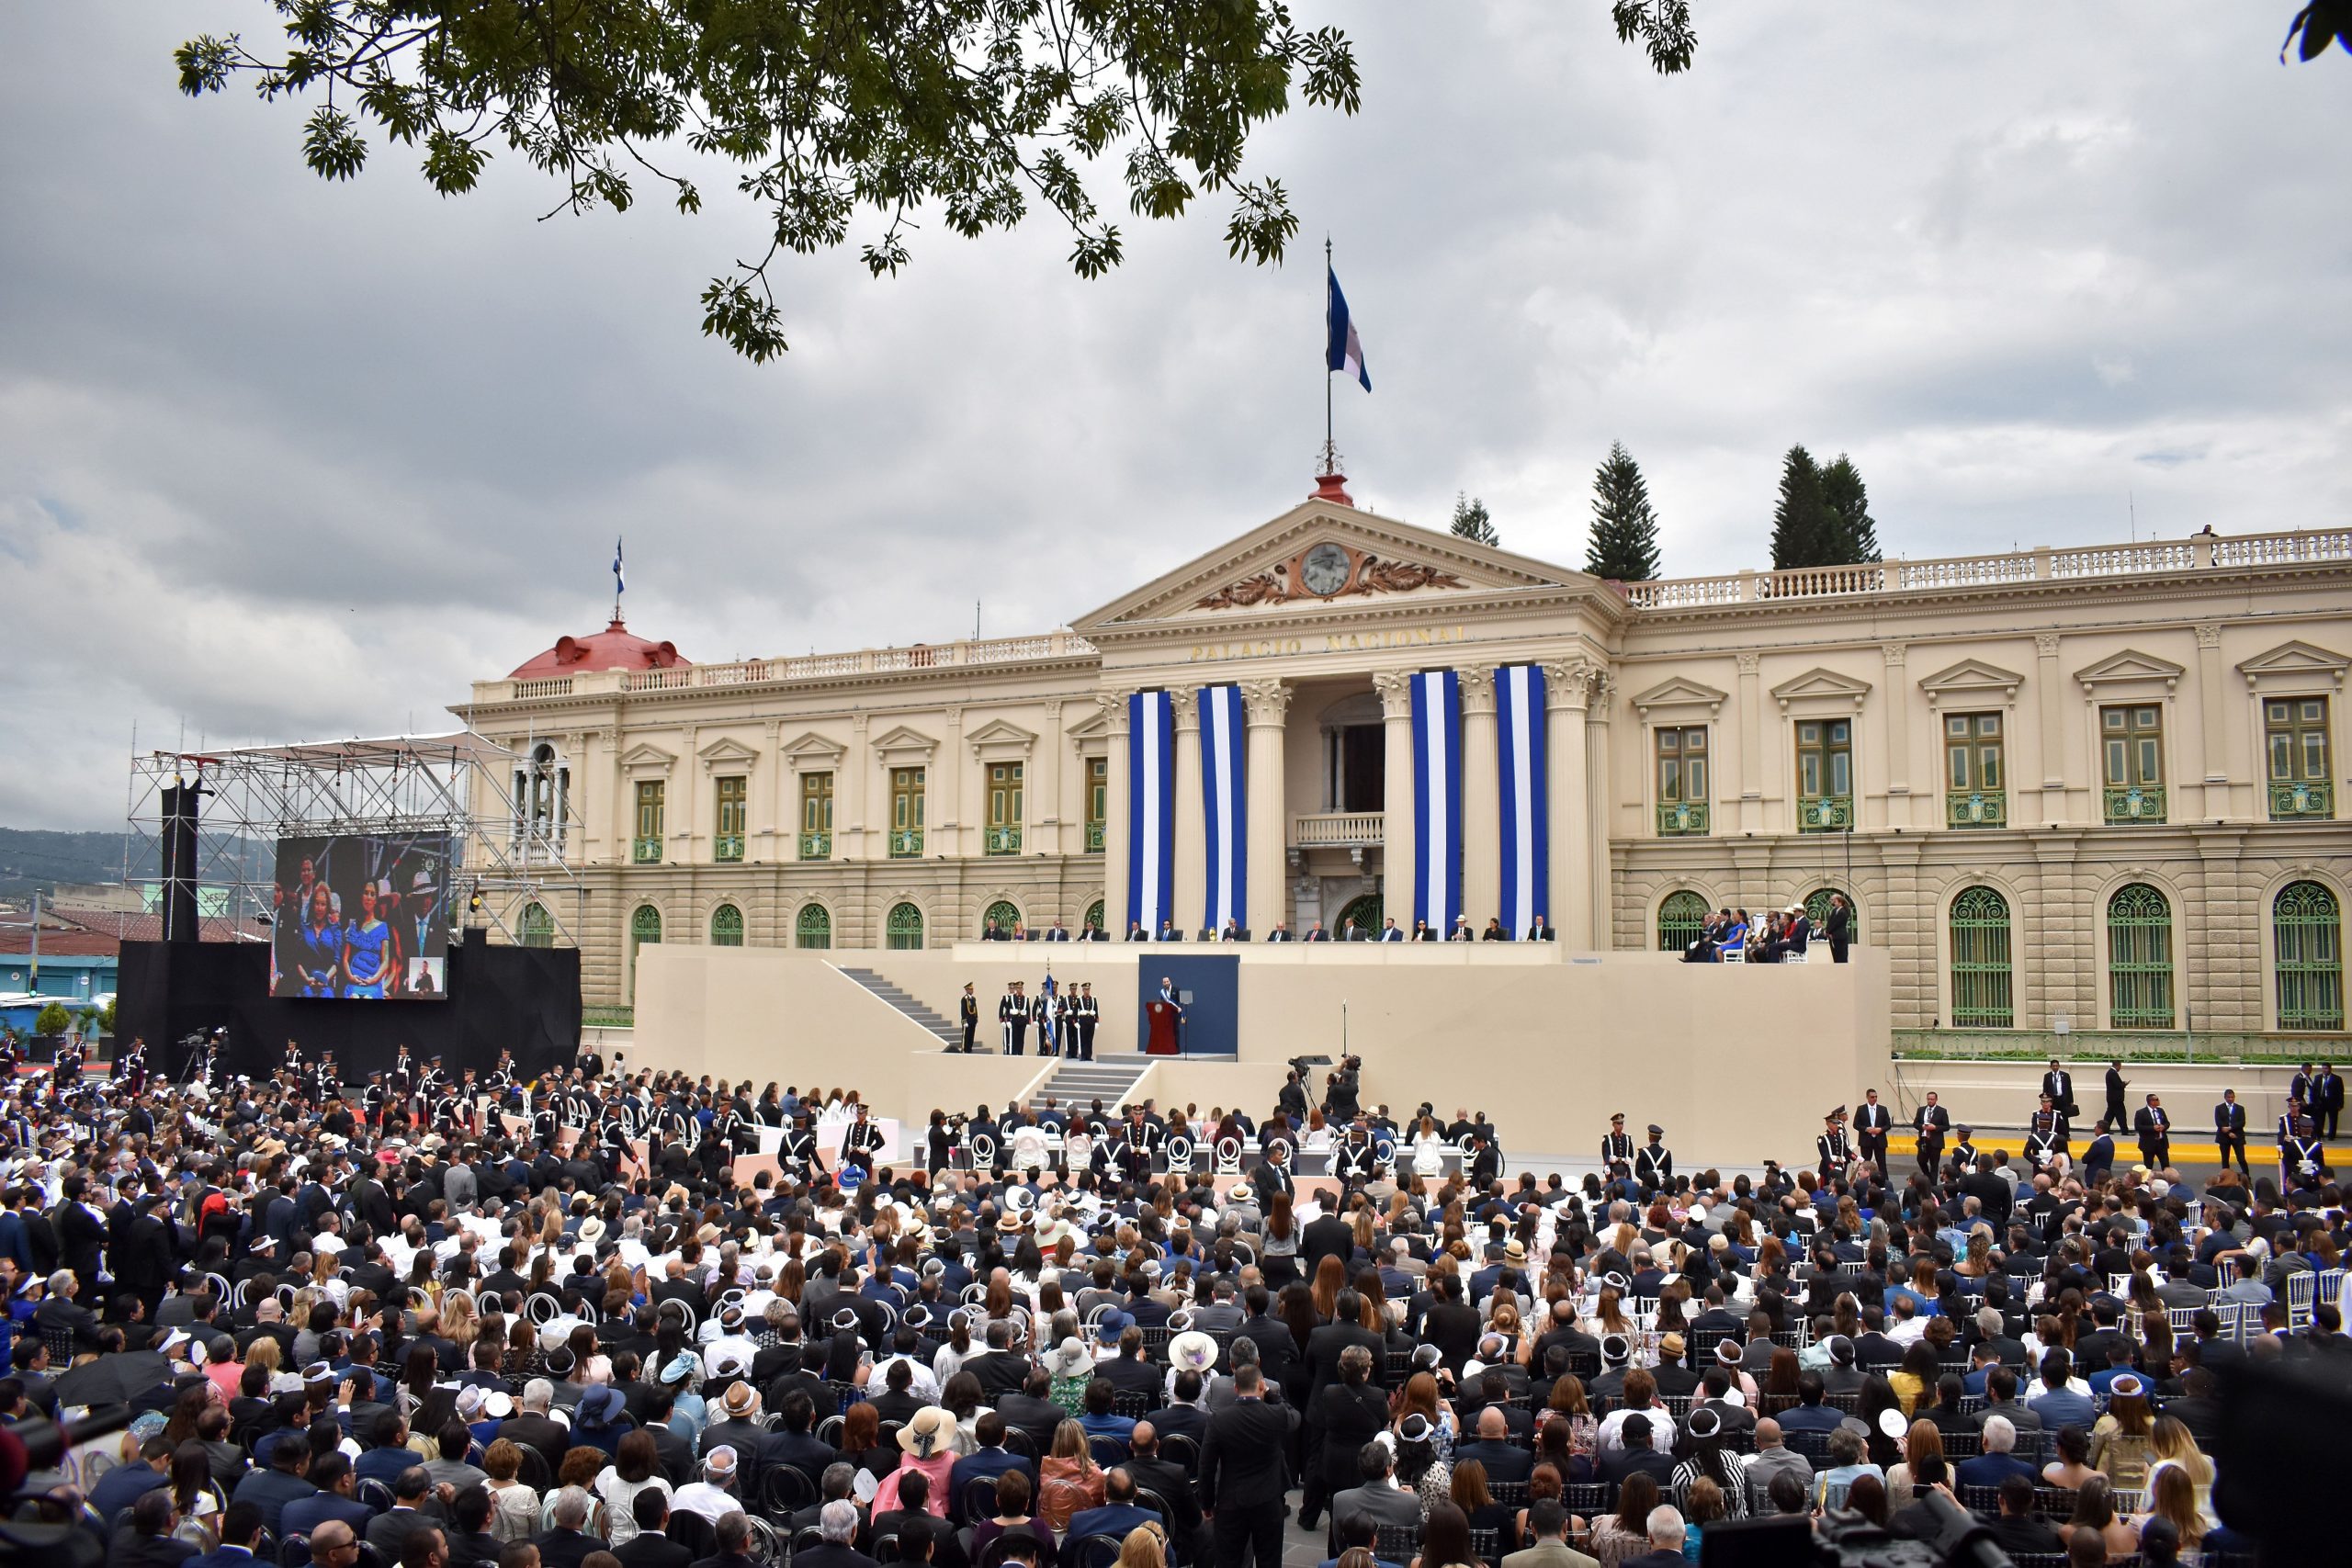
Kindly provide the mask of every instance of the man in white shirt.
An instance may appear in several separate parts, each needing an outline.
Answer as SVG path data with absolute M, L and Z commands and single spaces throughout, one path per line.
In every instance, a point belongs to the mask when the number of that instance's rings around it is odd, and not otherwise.
M 1896 1296 L 1894 1306 L 1894 1316 L 1884 1329 L 1886 1337 L 1897 1344 L 1906 1347 L 1925 1337 L 1928 1319 L 1918 1314 L 1916 1303 L 1908 1296 Z
M 714 1524 L 727 1513 L 742 1509 L 743 1505 L 733 1490 L 738 1467 L 737 1454 L 730 1446 L 722 1445 L 713 1448 L 704 1460 L 703 1478 L 677 1489 L 672 1500 L 672 1509 L 695 1513 Z
M 720 1370 L 723 1365 L 737 1369 L 732 1375 L 740 1375 L 751 1367 L 758 1353 L 758 1347 L 745 1330 L 745 1315 L 741 1305 L 731 1303 L 718 1310 L 713 1325 L 718 1330 L 704 1348 L 702 1353 L 707 1376 L 714 1380 L 725 1375 Z

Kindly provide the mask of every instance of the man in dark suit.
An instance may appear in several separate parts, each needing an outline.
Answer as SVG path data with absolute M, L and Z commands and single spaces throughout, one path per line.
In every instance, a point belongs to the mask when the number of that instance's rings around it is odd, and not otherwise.
M 1169 1506 L 1170 1532 L 1180 1558 L 1192 1562 L 1214 1562 L 1202 1537 L 1202 1508 L 1193 1478 L 1179 1464 L 1159 1456 L 1157 1430 L 1149 1421 L 1139 1422 L 1130 1434 L 1131 1457 L 1125 1467 L 1140 1492 L 1151 1494 Z
M 117 1536 L 107 1560 L 113 1568 L 175 1568 L 198 1553 L 194 1545 L 174 1539 L 172 1532 L 179 1518 L 172 1493 L 167 1487 L 145 1494 L 130 1508 L 128 1532 Z
M 1324 942 L 1331 940 L 1330 933 L 1324 929 L 1320 921 L 1312 921 L 1308 931 L 1301 940 L 1311 942 Z
M 1261 1202 L 1271 1204 L 1276 1192 L 1295 1197 L 1295 1184 L 1289 1167 L 1289 1143 L 1277 1140 L 1251 1173 L 1250 1183 L 1255 1195 Z
M 2064 1068 L 2058 1058 L 2052 1058 L 2042 1079 L 2041 1093 L 2052 1100 L 2054 1109 L 2070 1121 L 2081 1114 L 2075 1098 L 2070 1072 Z
M 2246 1115 L 2245 1107 L 2238 1101 L 2233 1089 L 2228 1089 L 2214 1108 L 2214 1123 L 2221 1164 L 2225 1167 L 2232 1162 L 2232 1150 L 2235 1150 L 2235 1162 L 2243 1177 L 2250 1179 L 2247 1156 Z
M 956 1460 L 951 1473 L 947 1501 L 950 1518 L 960 1524 L 975 1523 L 962 1506 L 969 1483 L 978 1480 L 991 1483 L 1007 1472 L 1018 1470 L 1029 1476 L 1035 1488 L 1035 1467 L 1029 1461 L 1004 1447 L 1008 1428 L 1005 1418 L 995 1410 L 984 1410 L 978 1415 L 975 1434 L 977 1444 L 974 1451 Z
M 494 1436 L 536 1449 L 548 1462 L 550 1476 L 560 1471 L 562 1458 L 570 1446 L 570 1429 L 552 1420 L 548 1412 L 552 1397 L 552 1384 L 546 1379 L 532 1379 L 526 1384 L 520 1402 L 520 1412 L 501 1424 Z
M 142 1442 L 137 1461 L 121 1463 L 101 1476 L 89 1491 L 87 1504 L 111 1529 L 138 1499 L 147 1493 L 168 1485 L 173 1445 L 159 1434 Z
M 1123 1541 L 1129 1533 L 1148 1523 L 1157 1525 L 1161 1522 L 1156 1511 L 1137 1505 L 1136 1479 L 1125 1465 L 1111 1469 L 1104 1479 L 1104 1503 L 1100 1506 L 1082 1509 L 1073 1515 L 1066 1530 L 1062 1559 L 1068 1568 L 1083 1568 L 1087 1556 L 1082 1548 L 1090 1538 L 1106 1535 Z
M 1886 1172 L 1887 1138 L 1892 1123 L 1891 1111 L 1879 1101 L 1876 1089 L 1866 1090 L 1864 1100 L 1854 1114 L 1854 1128 L 1858 1139 L 1860 1158 L 1872 1164 L 1883 1176 Z
M 1032 1367 L 1019 1391 L 1001 1395 L 996 1406 L 1008 1429 L 1027 1432 L 1040 1455 L 1050 1453 L 1054 1433 L 1068 1414 L 1049 1398 L 1053 1379 L 1043 1368 Z
M 590 1508 L 589 1494 L 567 1487 L 557 1494 L 552 1511 L 552 1528 L 535 1539 L 534 1544 L 538 1548 L 541 1568 L 580 1568 L 589 1554 L 605 1550 L 605 1544 L 599 1538 L 586 1533 Z M 370 1540 L 384 1521 L 380 1519 L 370 1529 Z
M 1532 1450 L 1510 1440 L 1510 1427 L 1503 1409 L 1491 1404 L 1478 1413 L 1476 1441 L 1456 1445 L 1453 1462 L 1457 1465 L 1465 1459 L 1476 1459 L 1485 1466 L 1489 1481 L 1520 1482 L 1529 1479 L 1534 1463 Z
M 2340 1118 L 2346 1103 L 2346 1091 L 2343 1077 L 2332 1063 L 2323 1067 L 2314 1089 L 2316 1099 L 2312 1103 L 2320 1135 L 2324 1142 L 2337 1138 Z
M 624 1568 L 690 1568 L 693 1554 L 684 1546 L 668 1539 L 665 1532 L 670 1514 L 669 1495 L 664 1488 L 648 1486 L 632 1500 L 632 1512 L 639 1532 L 614 1552 Z
M 2129 1083 L 2123 1077 L 2120 1060 L 2112 1060 L 2105 1073 L 2103 1082 L 2106 1101 L 2105 1117 L 2112 1124 L 2118 1127 L 2123 1126 L 2128 1119 L 2125 1093 Z
M 853 1544 L 858 1536 L 861 1523 L 856 1504 L 843 1497 L 825 1503 L 820 1512 L 819 1528 L 822 1536 L 822 1543 L 792 1552 L 792 1561 L 799 1568 L 879 1568 L 875 1560 L 857 1551 Z M 698 1562 L 694 1568 L 705 1568 Z
M 1950 1122 L 1950 1113 L 1939 1103 L 1936 1091 L 1930 1090 L 1920 1106 L 1915 1110 L 1912 1122 L 1915 1132 L 1917 1162 L 1920 1172 L 1931 1181 L 1936 1179 Z
M 1242 1365 L 1233 1373 L 1234 1401 L 1211 1417 L 1200 1461 L 1199 1482 L 1204 1510 L 1214 1525 L 1214 1560 L 1223 1568 L 1281 1568 L 1288 1478 L 1285 1454 L 1291 1432 L 1298 1419 L 1295 1410 L 1267 1402 L 1261 1373 L 1255 1365 Z
M 2133 1124 L 2143 1160 L 2152 1172 L 2162 1171 L 2169 1163 L 2169 1116 L 2161 1106 L 2158 1095 L 2152 1093 L 2145 1097 L 2144 1107 L 2134 1116 Z
M 693 1568 L 759 1568 L 759 1561 L 751 1554 L 751 1532 L 747 1515 L 740 1510 L 733 1510 L 722 1516 L 717 1523 L 715 1530 L 718 1551 L 711 1557 L 700 1560 Z M 816 1561 L 823 1557 L 825 1548 L 820 1547 L 802 1556 L 803 1562 Z M 846 1559 L 825 1558 L 837 1568 L 841 1568 Z M 541 1568 L 548 1568 L 543 1555 Z M 860 1562 L 872 1560 L 858 1557 Z M 831 1543 L 829 1529 L 826 1540 Z
M 1300 1237 L 1298 1268 L 1301 1276 L 1312 1280 L 1324 1256 L 1336 1257 L 1345 1265 L 1351 1258 L 1354 1245 L 1353 1234 L 1347 1221 L 1337 1212 L 1326 1212 L 1304 1228 Z M 1271 1191 L 1261 1186 L 1256 1190 L 1262 1200 L 1271 1201 Z
M 263 1529 L 263 1517 L 257 1504 L 232 1504 L 220 1515 L 217 1549 L 212 1552 L 186 1560 L 198 1568 L 254 1568 L 255 1548 Z
M 1556 940 L 1556 931 L 1549 926 L 1546 917 L 1537 913 L 1524 939 L 1532 942 L 1551 942 Z

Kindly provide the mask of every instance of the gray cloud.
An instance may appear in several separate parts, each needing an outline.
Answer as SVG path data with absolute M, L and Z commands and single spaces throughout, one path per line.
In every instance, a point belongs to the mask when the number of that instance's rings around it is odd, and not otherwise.
M 235 739 L 393 730 L 603 615 L 613 536 L 628 536 L 631 624 L 705 659 L 944 637 L 969 628 L 977 596 L 991 633 L 1050 626 L 1289 505 L 1307 490 L 1320 425 L 1320 238 L 1332 232 L 1379 390 L 1336 392 L 1357 496 L 1388 513 L 1440 524 L 1457 489 L 1483 494 L 1511 547 L 1578 562 L 1592 467 L 1613 437 L 1643 460 L 1665 525 L 1668 571 L 1764 562 L 1779 455 L 1794 440 L 1861 465 L 1888 549 L 1914 556 L 2120 536 L 2131 492 L 2143 533 L 2340 523 L 2349 498 L 2352 222 L 2320 170 L 2352 120 L 2344 62 L 2280 68 L 2275 6 L 1838 10 L 1766 0 L 1707 8 L 1697 71 L 1658 80 L 1588 6 L 1310 6 L 1360 39 L 1368 107 L 1354 121 L 1303 110 L 1265 137 L 1260 164 L 1286 179 L 1303 222 L 1291 264 L 1260 271 L 1224 259 L 1216 203 L 1180 225 L 1128 224 L 1128 265 L 1097 284 L 1072 280 L 1048 227 L 969 244 L 926 229 L 906 276 L 876 284 L 847 254 L 791 262 L 781 274 L 793 354 L 762 370 L 698 338 L 695 292 L 759 227 L 714 190 L 711 212 L 534 221 L 552 194 L 510 158 L 473 197 L 436 199 L 391 149 L 354 186 L 324 186 L 299 166 L 295 117 L 235 96 L 192 104 L 173 91 L 169 51 L 187 31 L 270 26 L 260 0 L 132 1 L 11 12 L 0 75 L 0 570 L 16 634 L 0 717 L 0 822 L 89 828 L 115 821 L 130 729 Z

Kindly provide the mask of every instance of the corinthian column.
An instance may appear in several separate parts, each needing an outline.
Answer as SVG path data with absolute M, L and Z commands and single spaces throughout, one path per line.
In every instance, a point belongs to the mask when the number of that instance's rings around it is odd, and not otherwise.
M 1206 840 L 1200 738 L 1200 716 L 1196 688 L 1170 688 L 1170 697 L 1173 709 L 1175 745 L 1174 788 L 1174 859 L 1171 916 L 1180 931 L 1192 931 L 1205 920 L 1206 889 Z
M 1129 715 L 1127 694 L 1123 692 L 1098 694 L 1094 700 L 1103 712 L 1107 737 L 1103 868 L 1105 880 L 1103 930 L 1114 941 L 1124 941 L 1128 931 L 1129 858 L 1133 827 L 1130 818 L 1129 747 Z
M 1501 834 L 1497 728 L 1497 703 L 1492 669 L 1482 667 L 1456 670 L 1463 716 L 1463 913 L 1468 917 L 1475 931 L 1498 911 Z
M 1247 682 L 1240 686 L 1247 711 L 1247 789 L 1248 811 L 1245 913 L 1247 924 L 1257 936 L 1289 918 L 1285 892 L 1286 819 L 1284 803 L 1285 716 L 1292 694 L 1281 681 Z
M 1592 874 L 1585 728 L 1591 687 L 1591 666 L 1581 660 L 1544 665 L 1546 697 L 1546 759 L 1549 785 L 1549 904 L 1546 921 L 1560 931 L 1559 941 L 1572 949 L 1589 950 L 1594 944 L 1592 905 L 1588 890 Z
M 1409 931 L 1412 916 L 1416 839 L 1414 816 L 1413 758 L 1410 726 L 1411 700 L 1409 673 L 1383 671 L 1373 678 L 1383 705 L 1385 750 L 1383 852 L 1384 908 Z

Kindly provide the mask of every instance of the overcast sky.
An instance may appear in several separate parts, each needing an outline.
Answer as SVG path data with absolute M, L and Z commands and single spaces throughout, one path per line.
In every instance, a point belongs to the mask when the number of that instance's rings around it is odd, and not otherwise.
M 1066 621 L 1302 499 L 1322 431 L 1320 238 L 1329 231 L 1377 390 L 1339 388 L 1340 435 L 1360 502 L 1437 527 L 1460 490 L 1484 497 L 1509 547 L 1580 564 L 1593 467 L 1615 437 L 1641 459 L 1662 521 L 1668 574 L 1769 564 L 1770 506 L 1787 446 L 1854 456 L 1890 555 L 2124 538 L 2132 498 L 2142 536 L 2342 525 L 2352 492 L 2352 206 L 2342 200 L 2352 59 L 2278 64 L 2290 3 L 1871 6 L 1700 0 L 1696 71 L 1663 80 L 1612 37 L 1603 3 L 1295 3 L 1302 21 L 1346 25 L 1364 72 L 1363 115 L 1300 110 L 1257 143 L 1251 169 L 1284 179 L 1303 226 L 1290 264 L 1261 270 L 1225 258 L 1221 203 L 1176 223 L 1127 222 L 1127 264 L 1091 284 L 1067 271 L 1067 236 L 1044 222 L 973 243 L 926 231 L 900 279 L 870 281 L 850 251 L 779 268 L 791 355 L 757 368 L 698 335 L 697 292 L 762 227 L 715 179 L 697 220 L 664 209 L 534 222 L 555 195 L 509 155 L 470 197 L 432 197 L 407 150 L 382 150 L 358 182 L 329 186 L 299 163 L 300 108 L 176 94 L 170 49 L 196 30 L 271 32 L 263 0 L 9 6 L 0 16 L 0 607 L 10 637 L 0 707 L 0 825 L 119 827 L 130 741 L 277 739 L 444 728 L 446 705 L 608 611 L 613 538 L 628 535 L 629 623 L 703 660 L 950 637 L 1031 631 Z

